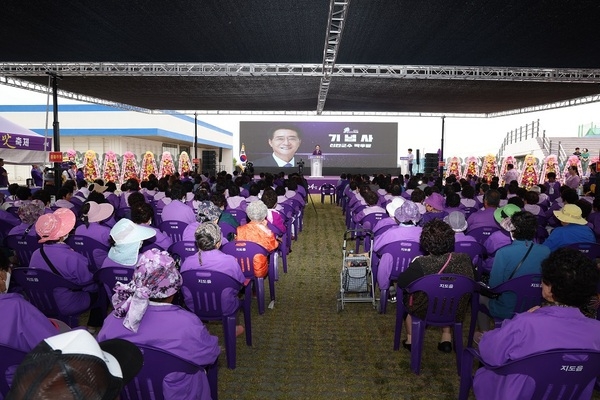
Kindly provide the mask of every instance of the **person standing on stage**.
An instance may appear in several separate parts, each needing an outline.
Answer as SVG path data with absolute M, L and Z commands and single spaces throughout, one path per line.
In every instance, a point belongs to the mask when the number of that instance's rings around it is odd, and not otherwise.
M 412 177 L 413 175 L 413 169 L 414 155 L 412 152 L 412 148 L 409 148 L 408 151 L 408 171 L 410 176 Z
M 322 152 L 319 145 L 316 145 L 312 154 L 313 155 L 322 155 Z

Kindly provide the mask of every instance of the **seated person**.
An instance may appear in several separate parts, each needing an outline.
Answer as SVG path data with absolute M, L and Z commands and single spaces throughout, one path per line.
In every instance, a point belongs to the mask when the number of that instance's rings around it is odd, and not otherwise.
M 217 223 L 222 213 L 220 209 L 209 200 L 205 200 L 199 204 L 195 222 L 188 225 L 185 229 L 182 236 L 182 241 L 195 241 L 195 232 L 199 225 L 203 222 L 211 221 Z M 228 242 L 226 238 L 222 238 L 225 239 L 222 244 L 224 244 Z
M 490 275 L 489 286 L 492 288 L 513 278 L 530 274 L 539 274 L 541 270 L 541 263 L 550 255 L 550 250 L 545 246 L 534 242 L 537 225 L 537 218 L 528 211 L 519 211 L 502 220 L 501 226 L 509 232 L 513 240 L 511 244 L 499 249 L 496 253 Z M 514 293 L 505 293 L 495 300 L 480 295 L 480 303 L 485 304 L 493 317 L 506 319 L 513 318 L 516 299 Z M 481 331 L 486 332 L 489 328 L 490 322 L 487 315 L 480 313 L 478 318 Z
M 562 226 L 555 228 L 544 242 L 544 245 L 548 247 L 552 251 L 571 244 L 580 243 L 596 243 L 596 238 L 591 228 L 587 226 L 587 222 L 582 216 L 581 208 L 574 204 L 565 204 L 561 209 L 553 212 L 554 216 L 559 220 Z
M 498 226 L 494 218 L 494 212 L 500 205 L 500 193 L 494 189 L 489 189 L 483 197 L 484 209 L 472 213 L 467 220 L 469 226 L 466 233 L 469 234 L 474 229 L 484 227 L 498 227 Z
M 496 252 L 501 248 L 510 244 L 511 244 L 512 240 L 506 229 L 502 227 L 502 221 L 521 211 L 521 208 L 516 205 L 510 203 L 502 207 L 496 209 L 494 213 L 494 218 L 501 228 L 500 230 L 494 232 L 485 240 L 483 244 L 486 250 L 487 256 L 484 262 L 483 269 L 484 273 L 489 274 L 492 268 Z
M 449 214 L 445 210 L 445 199 L 441 194 L 433 192 L 424 201 L 426 212 L 422 216 L 421 222 L 420 222 L 422 226 L 433 219 L 437 219 L 444 220 L 442 219 Z
M 221 210 L 221 214 L 218 221 L 219 224 L 227 224 L 235 228 L 239 227 L 239 223 L 235 217 L 225 209 L 227 205 L 227 200 L 224 194 L 220 193 L 216 193 L 210 196 L 210 201 L 215 205 Z
M 367 205 L 368 206 L 364 208 L 357 213 L 353 215 L 353 219 L 355 223 L 359 223 L 364 217 L 370 214 L 377 213 L 386 213 L 385 209 L 378 205 L 379 198 L 375 192 L 368 190 L 364 190 L 363 197 Z
M 396 208 L 394 212 L 394 216 L 397 226 L 389 229 L 377 236 L 375 238 L 373 250 L 377 252 L 386 245 L 393 242 L 401 241 L 401 240 L 418 242 L 420 239 L 422 228 L 418 224 L 421 218 L 418 207 L 413 201 L 405 200 L 401 206 Z
M 62 207 L 72 209 L 76 206 L 69 200 L 72 198 L 73 192 L 68 187 L 64 186 L 57 191 L 56 196 L 56 200 L 54 204 L 54 207 Z
M 270 188 L 266 188 L 264 191 L 261 199 L 264 202 L 268 209 L 267 220 L 270 226 L 274 226 L 277 232 L 276 234 L 280 234 L 283 235 L 287 229 L 285 223 L 285 218 L 280 212 L 276 210 L 277 202 L 277 196 L 276 191 Z M 220 223 L 222 218 L 220 218 L 219 221 Z
M 188 270 L 204 270 L 220 272 L 230 276 L 240 283 L 244 283 L 245 277 L 235 257 L 224 253 L 219 250 L 221 246 L 222 235 L 220 227 L 212 221 L 200 223 L 195 234 L 195 242 L 199 251 L 195 256 L 187 257 L 181 266 L 180 270 L 182 273 Z M 223 313 L 229 314 L 233 312 L 238 308 L 239 302 L 238 297 L 239 291 L 228 288 L 222 294 Z M 236 329 L 236 336 L 244 332 L 243 326 L 238 325 Z M 192 304 L 191 299 L 186 298 L 184 291 L 184 296 L 186 303 L 190 308 Z
M 434 219 L 423 226 L 420 239 L 421 247 L 429 255 L 417 257 L 411 262 L 409 266 L 398 278 L 398 287 L 405 288 L 411 283 L 425 275 L 443 273 L 457 274 L 466 276 L 472 279 L 474 275 L 473 266 L 471 260 L 467 254 L 453 252 L 455 241 L 454 233 L 449 225 L 438 219 Z M 407 294 L 403 300 L 410 313 L 424 318 L 427 308 L 427 295 L 418 292 L 412 295 L 412 301 Z M 438 348 L 441 352 L 450 353 L 452 349 L 451 327 L 442 327 L 442 333 Z M 412 318 L 408 313 L 405 320 L 407 339 L 402 342 L 404 348 L 411 351 Z M 461 299 L 457 318 L 462 320 L 469 305 L 468 299 Z
M 576 349 L 600 351 L 600 321 L 584 316 L 582 312 L 596 295 L 597 283 L 600 277 L 598 270 L 592 261 L 575 249 L 563 248 L 552 253 L 542 264 L 542 295 L 548 303 L 541 307 L 535 307 L 504 322 L 501 328 L 488 331 L 483 335 L 479 344 L 479 351 L 484 363 L 495 367 L 534 354 L 556 349 Z M 523 376 L 515 375 L 501 376 L 485 368 L 480 368 L 475 374 L 473 385 L 475 397 L 488 400 L 515 399 L 530 398 L 534 383 Z M 595 383 L 591 383 L 583 392 L 579 399 L 590 399 Z
M 113 267 L 121 267 L 123 266 L 132 267 L 137 264 L 139 257 L 139 251 L 144 240 L 149 239 L 155 236 L 156 232 L 153 228 L 139 225 L 134 223 L 130 219 L 123 218 L 114 225 L 110 232 L 110 248 L 107 256 L 100 268 Z
M 155 235 L 145 241 L 144 245 L 152 244 L 163 250 L 168 250 L 173 243 L 171 237 L 159 229 L 151 225 L 154 215 L 154 209 L 148 204 L 144 202 L 135 205 L 131 209 L 131 219 L 135 224 L 155 230 Z
M 71 290 L 64 288 L 58 288 L 54 290 L 54 296 L 58 307 L 64 315 L 71 315 L 80 311 L 83 305 L 91 309 L 87 325 L 89 330 L 93 331 L 102 325 L 102 310 L 97 306 L 98 294 L 98 285 L 93 281 L 93 276 L 88 267 L 88 261 L 85 256 L 74 251 L 64 242 L 75 225 L 76 215 L 68 208 L 59 208 L 53 213 L 40 216 L 35 225 L 37 233 L 42 238 L 38 241 L 43 244 L 41 248 L 34 251 L 29 264 L 30 268 L 46 270 L 60 276 L 73 283 L 82 287 L 82 290 Z
M 82 330 L 75 330 L 46 338 L 38 344 L 28 353 L 16 372 L 12 387 L 6 399 L 117 399 L 125 385 L 129 383 L 140 371 L 143 365 L 143 356 L 138 347 L 124 340 L 111 340 L 98 343 L 91 334 Z
M 17 235 L 26 235 L 34 237 L 38 237 L 35 228 L 35 223 L 39 217 L 45 213 L 45 207 L 42 201 L 38 200 L 33 200 L 19 207 L 18 213 L 21 223 L 13 228 L 8 232 L 8 236 Z
M 272 252 L 277 248 L 279 244 L 274 234 L 267 226 L 267 222 L 266 218 L 268 213 L 268 207 L 260 200 L 256 200 L 248 205 L 246 212 L 250 222 L 237 228 L 237 232 L 236 239 L 254 242 L 265 248 L 268 252 Z M 268 258 L 261 255 L 254 258 L 254 272 L 257 277 L 265 277 L 268 272 Z
M 162 220 L 165 221 L 175 220 L 190 224 L 196 222 L 196 220 L 193 208 L 184 203 L 186 195 L 183 185 L 178 183 L 173 185 L 170 192 L 171 202 L 165 205 L 162 212 Z
M 182 279 L 174 260 L 167 252 L 151 249 L 142 254 L 134 272 L 133 279 L 127 286 L 119 282 L 115 288 L 116 293 L 113 297 L 114 312 L 107 317 L 98 336 L 99 341 L 117 338 L 124 339 L 136 344 L 155 347 L 181 358 L 196 365 L 209 365 L 215 362 L 220 352 L 217 337 L 211 335 L 198 317 L 192 313 L 172 304 L 173 298 L 182 285 Z M 193 375 L 176 372 L 167 375 L 163 382 L 163 394 L 165 399 L 210 399 L 210 389 L 205 372 L 201 370 Z
M 79 219 L 83 223 L 75 229 L 75 235 L 84 236 L 93 239 L 106 246 L 109 246 L 110 234 L 111 228 L 101 223 L 108 219 L 113 215 L 114 209 L 112 205 L 108 203 L 99 204 L 93 201 L 88 201 L 81 207 Z M 95 262 L 98 267 L 103 264 L 108 252 L 99 250 L 94 252 L 94 258 Z
M 58 322 L 56 325 L 49 319 L 45 316 L 34 306 L 17 293 L 7 293 L 10 285 L 10 280 L 11 270 L 9 266 L 8 258 L 0 251 L 0 306 L 3 311 L 3 322 L 0 326 L 0 344 L 8 346 L 21 351 L 28 352 L 42 340 L 48 337 L 59 333 Z

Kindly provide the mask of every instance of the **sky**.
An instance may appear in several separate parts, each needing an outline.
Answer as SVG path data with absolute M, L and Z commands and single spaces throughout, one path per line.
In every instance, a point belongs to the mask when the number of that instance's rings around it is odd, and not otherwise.
M 539 119 L 541 130 L 545 130 L 547 136 L 576 137 L 581 124 L 588 127 L 592 124 L 600 125 L 600 102 L 585 105 L 493 118 L 446 118 L 444 126 L 444 155 L 464 157 L 471 155 L 483 155 L 497 152 L 507 133 Z M 404 154 L 406 148 L 411 147 L 426 152 L 436 152 L 441 146 L 442 121 L 440 117 L 386 117 L 374 116 L 360 117 L 314 116 L 308 117 L 273 115 L 199 115 L 198 119 L 234 133 L 234 154 L 238 154 L 239 128 L 239 121 L 267 120 L 336 121 L 345 120 L 351 121 L 386 122 L 398 122 L 398 154 Z M 46 95 L 0 84 L 0 105 L 45 105 L 49 99 Z M 59 104 L 76 104 L 79 102 L 59 97 Z M 37 126 L 25 126 L 29 128 L 44 128 Z M 61 121 L 61 128 L 70 128 L 64 125 Z M 52 118 L 50 115 L 50 130 Z

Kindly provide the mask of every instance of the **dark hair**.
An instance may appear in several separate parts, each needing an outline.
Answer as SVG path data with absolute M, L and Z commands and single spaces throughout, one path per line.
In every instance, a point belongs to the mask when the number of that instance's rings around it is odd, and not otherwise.
M 558 249 L 542 262 L 542 279 L 545 284 L 551 286 L 551 292 L 556 302 L 569 306 L 577 307 L 581 309 L 585 308 L 588 304 L 591 298 L 596 295 L 597 284 L 600 277 L 600 273 L 594 262 L 582 253 L 575 249 L 564 247 Z
M 455 234 L 451 227 L 446 223 L 439 219 L 435 219 L 426 223 L 423 227 L 420 237 L 420 242 L 421 246 L 424 251 L 433 255 L 441 255 L 453 251 L 455 243 Z
M 96 192 L 94 191 L 90 193 L 87 198 L 86 201 L 93 201 L 99 204 L 107 203 L 108 202 L 102 193 Z
M 575 204 L 581 209 L 582 213 L 582 218 L 587 219 L 590 214 L 592 211 L 592 204 L 588 201 L 582 198 L 580 198 Z
M 216 193 L 211 196 L 210 197 L 210 201 L 218 207 L 220 208 L 222 207 L 226 207 L 227 203 L 226 196 L 222 193 Z
M 411 196 L 411 201 L 415 202 L 416 203 L 422 203 L 425 199 L 425 194 L 422 189 L 416 188 L 412 191 Z
M 533 240 L 535 236 L 537 228 L 537 218 L 531 213 L 527 211 L 521 211 L 514 213 L 511 217 L 511 221 L 515 229 L 513 232 L 513 236 L 515 240 Z
M 15 183 L 8 185 L 8 191 L 10 195 L 16 195 L 16 193 L 20 185 L 16 183 Z
M 270 209 L 274 208 L 277 203 L 277 196 L 276 191 L 270 188 L 266 188 L 268 189 L 265 189 L 261 198 L 265 205 Z
M 87 213 L 88 215 L 91 205 L 90 207 L 89 200 L 82 205 L 82 206 L 79 212 L 79 218 L 85 226 L 87 228 L 89 228 L 89 221 Z
M 154 216 L 154 211 L 151 205 L 144 202 L 142 203 L 137 203 L 131 207 L 131 221 L 137 224 L 142 224 L 152 220 Z
M 458 207 L 460 204 L 460 197 L 458 194 L 454 193 L 449 193 L 446 197 L 446 204 L 445 202 L 446 207 Z
M 68 188 L 63 186 L 57 191 L 56 196 L 56 198 L 59 199 L 65 199 L 67 195 L 72 193 L 72 191 Z
M 513 204 L 519 207 L 519 208 L 523 208 L 525 204 L 523 200 L 519 197 L 518 196 L 514 196 L 509 199 L 508 198 L 507 204 Z
M 500 194 L 497 190 L 493 189 L 489 189 L 486 193 L 485 191 L 484 200 L 484 202 L 488 205 L 492 207 L 498 207 L 500 202 Z
M 372 206 L 376 205 L 379 199 L 378 195 L 374 192 L 369 190 L 363 194 L 363 198 L 367 204 L 367 205 Z
M 579 199 L 579 196 L 575 190 L 571 188 L 567 187 L 561 193 L 561 197 L 564 202 L 571 204 L 576 204 Z
M 132 191 L 137 191 L 140 189 L 139 182 L 134 178 L 128 178 L 126 182 L 126 189 Z
M 137 205 L 146 202 L 145 196 L 140 192 L 139 191 L 135 191 L 128 196 L 127 201 L 128 204 L 130 208 L 132 208 Z
M 537 204 L 539 201 L 539 195 L 537 192 L 531 191 L 529 191 L 525 193 L 524 199 L 527 203 L 528 204 Z
M 554 172 L 548 172 L 546 175 L 548 179 L 555 179 L 556 177 L 556 173 Z
M 169 197 L 173 200 L 182 200 L 186 193 L 182 185 L 178 183 L 172 186 L 170 190 Z
M 48 191 L 44 189 L 40 189 L 33 194 L 32 199 L 33 200 L 34 199 L 41 200 L 46 206 L 50 204 L 51 200 L 51 196 L 49 192 Z
M 25 186 L 19 186 L 16 191 L 15 194 L 18 199 L 23 201 L 24 200 L 28 200 L 31 198 L 32 194 L 30 188 L 29 188 Z
M 473 187 L 469 184 L 463 186 L 461 193 L 463 197 L 469 199 L 473 199 L 475 195 L 475 191 Z

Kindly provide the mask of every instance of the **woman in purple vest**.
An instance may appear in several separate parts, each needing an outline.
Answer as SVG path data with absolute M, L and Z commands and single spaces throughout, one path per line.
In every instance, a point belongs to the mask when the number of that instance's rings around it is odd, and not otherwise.
M 74 213 L 69 208 L 59 208 L 54 213 L 41 215 L 37 221 L 35 227 L 38 234 L 41 238 L 38 242 L 43 243 L 42 247 L 33 253 L 28 267 L 42 269 L 57 274 L 69 281 L 82 287 L 82 290 L 74 291 L 64 288 L 58 288 L 54 290 L 54 295 L 57 305 L 66 316 L 78 312 L 83 304 L 91 307 L 88 323 L 88 329 L 92 332 L 102 324 L 102 310 L 98 307 L 94 307 L 98 299 L 98 285 L 94 282 L 92 273 L 88 270 L 88 261 L 86 257 L 74 251 L 64 242 L 70 231 L 74 228 L 76 218 Z
M 479 351 L 483 360 L 487 365 L 496 366 L 534 354 L 554 349 L 565 349 L 600 350 L 600 321 L 587 317 L 583 314 L 592 299 L 596 297 L 596 288 L 600 275 L 598 270 L 592 261 L 575 249 L 561 248 L 552 253 L 542 263 L 542 294 L 547 303 L 541 307 L 537 306 L 504 322 L 501 328 L 484 333 L 479 344 Z M 474 378 L 473 387 L 476 398 L 492 400 L 530 398 L 533 388 L 533 382 L 524 376 L 518 375 L 500 376 L 484 367 L 477 371 Z M 594 385 L 593 381 L 583 392 L 579 399 L 587 399 L 591 398 Z
M 132 280 L 127 286 L 117 282 L 116 293 L 112 298 L 115 311 L 105 319 L 104 325 L 98 336 L 99 341 L 117 338 L 124 339 L 136 344 L 151 346 L 158 348 L 197 365 L 208 365 L 214 363 L 220 352 L 217 337 L 211 335 L 197 316 L 172 303 L 174 296 L 181 287 L 182 278 L 173 259 L 167 252 L 151 249 L 142 254 L 135 270 Z M 205 372 L 201 370 L 193 375 L 176 372 L 167 375 L 163 383 L 164 398 L 173 399 L 210 399 L 210 390 Z

